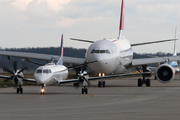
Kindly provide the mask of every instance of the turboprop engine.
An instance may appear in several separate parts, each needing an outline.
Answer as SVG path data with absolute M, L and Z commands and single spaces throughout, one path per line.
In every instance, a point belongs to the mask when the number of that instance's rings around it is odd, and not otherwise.
M 175 71 L 172 66 L 166 63 L 161 65 L 157 68 L 156 73 L 156 75 L 158 80 L 163 83 L 167 83 L 174 79 L 175 75 Z

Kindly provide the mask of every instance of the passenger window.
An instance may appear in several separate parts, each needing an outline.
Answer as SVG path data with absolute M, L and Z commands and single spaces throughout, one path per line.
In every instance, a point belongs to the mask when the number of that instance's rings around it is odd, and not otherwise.
M 51 70 L 49 68 L 49 73 L 51 73 Z
M 37 73 L 42 73 L 42 71 L 43 70 L 39 69 L 38 68 Z

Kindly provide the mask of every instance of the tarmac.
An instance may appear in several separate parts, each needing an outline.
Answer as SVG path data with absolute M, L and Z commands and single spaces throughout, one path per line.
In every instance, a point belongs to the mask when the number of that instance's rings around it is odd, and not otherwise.
M 174 80 L 167 84 L 163 84 L 155 80 L 151 80 L 151 87 L 137 87 L 137 78 L 124 78 L 120 79 L 114 79 L 106 80 L 106 88 L 98 88 L 97 85 L 98 81 L 91 82 L 92 87 L 88 87 L 88 95 L 81 95 L 81 88 L 75 88 L 70 84 L 59 86 L 45 86 L 45 95 L 40 95 L 40 86 L 23 86 L 24 92 L 23 94 L 16 94 L 16 90 L 12 87 L 0 88 L 0 120 L 41 120 L 39 119 L 46 120 L 85 120 L 158 120 L 180 120 L 180 80 Z

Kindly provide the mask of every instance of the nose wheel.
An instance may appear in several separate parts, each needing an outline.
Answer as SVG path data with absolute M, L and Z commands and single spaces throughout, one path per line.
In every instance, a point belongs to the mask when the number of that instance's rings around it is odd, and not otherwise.
M 42 85 L 42 88 L 40 94 L 43 95 L 44 95 L 45 91 L 44 89 L 44 85 Z

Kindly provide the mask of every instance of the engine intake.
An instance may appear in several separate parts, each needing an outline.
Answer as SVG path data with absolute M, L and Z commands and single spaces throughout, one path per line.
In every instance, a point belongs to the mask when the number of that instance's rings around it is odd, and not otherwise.
M 167 83 L 174 79 L 175 75 L 175 71 L 171 65 L 167 64 L 163 64 L 159 66 L 156 71 L 156 75 L 158 80 L 163 83 Z

